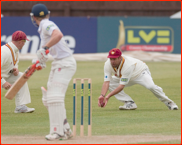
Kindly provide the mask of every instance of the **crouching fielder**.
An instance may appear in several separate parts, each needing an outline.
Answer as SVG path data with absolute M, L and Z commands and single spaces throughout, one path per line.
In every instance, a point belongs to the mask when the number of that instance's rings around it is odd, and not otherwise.
M 98 106 L 101 107 L 105 107 L 110 97 L 114 96 L 120 101 L 126 104 L 122 105 L 124 106 L 119 106 L 120 111 L 121 110 L 133 110 L 137 108 L 137 106 L 131 97 L 124 92 L 124 87 L 128 87 L 133 85 L 138 84 L 143 86 L 149 90 L 162 102 L 171 110 L 177 110 L 178 106 L 170 99 L 164 93 L 162 88 L 154 84 L 151 74 L 147 65 L 143 62 L 137 59 L 130 57 L 122 55 L 121 51 L 118 49 L 114 48 L 109 51 L 108 60 L 105 62 L 104 71 L 105 76 L 103 85 L 100 97 L 98 99 Z M 109 89 L 110 93 L 106 96 L 105 95 Z
M 72 131 L 71 131 L 69 123 L 67 122 L 66 115 L 65 103 L 64 103 L 66 91 L 69 83 L 76 71 L 76 62 L 72 55 L 72 51 L 70 49 L 67 45 L 63 37 L 63 34 L 55 23 L 49 20 L 49 12 L 46 6 L 42 4 L 37 4 L 33 6 L 31 14 L 31 18 L 33 22 L 37 27 L 38 25 L 38 32 L 40 33 L 41 43 L 42 48 L 40 48 L 37 52 L 37 56 L 39 60 L 41 63 L 45 64 L 48 59 L 48 57 L 45 52 L 48 49 L 54 60 L 52 63 L 51 69 L 47 85 L 47 92 L 46 89 L 42 87 L 43 96 L 42 100 L 44 105 L 48 108 L 50 127 L 50 133 L 44 137 L 48 140 L 50 140 L 61 139 L 59 140 L 66 139 L 72 137 Z
M 8 90 L 23 74 L 21 71 L 20 73 L 18 69 L 19 57 L 19 49 L 20 51 L 28 40 L 26 34 L 22 31 L 18 30 L 12 34 L 12 41 L 2 46 L 1 47 L 1 84 L 4 89 Z M 18 92 L 15 97 L 15 101 L 16 107 L 14 113 L 30 113 L 36 111 L 34 110 L 36 109 L 27 107 L 26 104 L 27 104 L 31 103 L 31 99 L 29 89 L 27 81 L 21 88 Z

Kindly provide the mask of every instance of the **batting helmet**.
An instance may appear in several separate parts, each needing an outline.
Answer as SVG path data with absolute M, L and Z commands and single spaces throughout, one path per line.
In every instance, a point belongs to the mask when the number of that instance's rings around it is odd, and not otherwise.
M 50 13 L 47 8 L 44 4 L 37 4 L 33 6 L 31 12 L 33 15 L 33 16 L 38 17 L 43 17 Z

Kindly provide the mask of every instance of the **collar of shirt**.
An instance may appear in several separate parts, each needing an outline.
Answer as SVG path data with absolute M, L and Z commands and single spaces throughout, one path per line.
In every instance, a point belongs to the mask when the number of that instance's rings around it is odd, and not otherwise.
M 120 64 L 118 68 L 114 68 L 115 71 L 117 72 L 117 71 L 122 69 L 124 61 L 125 61 L 124 57 L 122 57 L 122 62 L 121 60 Z
M 19 49 L 11 42 L 7 43 L 9 44 L 12 49 L 13 49 L 15 53 L 19 52 Z
M 119 74 L 120 79 L 122 77 L 121 70 L 125 61 L 124 57 L 122 57 L 122 60 L 118 68 L 113 68 L 116 74 L 114 75 L 117 76 Z
M 46 23 L 44 22 L 49 21 L 49 19 L 45 19 L 41 20 L 41 21 L 39 25 L 38 32 L 39 33 L 40 33 L 42 28 L 43 23 Z

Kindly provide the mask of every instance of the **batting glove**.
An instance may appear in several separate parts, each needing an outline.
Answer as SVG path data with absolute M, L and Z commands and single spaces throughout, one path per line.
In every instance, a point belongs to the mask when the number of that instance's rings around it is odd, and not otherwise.
M 48 59 L 48 55 L 46 54 L 46 50 L 44 48 L 40 48 L 37 52 L 37 55 L 39 62 L 45 64 Z
M 34 64 L 36 64 L 36 69 L 36 70 L 40 70 L 46 67 L 46 64 L 44 63 L 39 63 L 41 62 L 37 63 L 37 64 L 35 63 L 39 60 L 37 59 L 33 59 L 32 62 Z

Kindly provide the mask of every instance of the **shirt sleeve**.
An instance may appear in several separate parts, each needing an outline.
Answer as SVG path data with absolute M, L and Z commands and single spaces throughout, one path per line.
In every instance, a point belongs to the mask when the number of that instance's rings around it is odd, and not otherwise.
M 1 67 L 5 65 L 9 57 L 8 53 L 4 51 L 2 52 L 1 50 Z M 1 47 L 1 49 L 2 49 L 2 48 Z
M 1 52 L 1 67 L 7 64 L 6 63 L 6 62 L 8 58 L 8 53 L 4 52 L 3 51 L 3 55 Z M 2 89 L 2 85 L 7 81 L 5 79 L 1 77 L 1 87 Z
M 124 72 L 123 73 L 121 78 L 120 79 L 120 84 L 124 85 L 128 84 L 129 81 L 136 66 L 134 63 L 133 65 L 132 65 Z
M 6 81 L 4 78 L 1 78 L 1 87 L 2 89 L 2 85 L 7 82 Z
M 104 81 L 111 81 L 112 77 L 112 70 L 111 72 L 110 68 L 107 63 L 105 63 L 104 68 Z
M 45 24 L 43 27 L 45 35 L 47 35 L 51 36 L 53 31 L 56 29 L 57 29 L 59 28 L 55 25 L 57 24 L 51 23 L 49 24 Z

